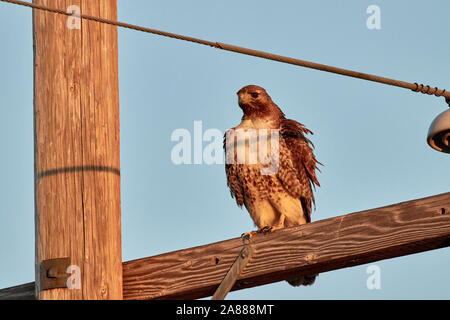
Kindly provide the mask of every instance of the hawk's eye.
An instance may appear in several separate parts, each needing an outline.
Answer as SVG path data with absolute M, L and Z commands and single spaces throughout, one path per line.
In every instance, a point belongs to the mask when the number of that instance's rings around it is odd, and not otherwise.
M 252 93 L 251 92 L 251 96 L 254 98 L 258 98 L 259 94 L 256 92 Z

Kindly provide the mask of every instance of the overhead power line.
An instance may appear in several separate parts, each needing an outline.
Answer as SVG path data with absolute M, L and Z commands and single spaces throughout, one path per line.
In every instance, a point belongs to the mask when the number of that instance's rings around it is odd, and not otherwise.
M 442 96 L 450 101 L 450 91 L 416 83 L 412 83 L 374 75 L 346 69 L 288 57 L 266 52 L 223 43 L 210 41 L 149 28 L 121 22 L 83 14 L 79 14 L 79 18 L 139 31 L 191 42 L 213 47 L 219 49 L 257 57 L 280 62 L 304 67 L 347 76 L 371 81 L 409 89 L 416 92 L 420 92 L 424 94 L 434 95 L 438 97 Z M 59 9 L 17 0 L 0 0 L 1 1 L 32 8 L 69 16 L 73 16 L 73 13 Z

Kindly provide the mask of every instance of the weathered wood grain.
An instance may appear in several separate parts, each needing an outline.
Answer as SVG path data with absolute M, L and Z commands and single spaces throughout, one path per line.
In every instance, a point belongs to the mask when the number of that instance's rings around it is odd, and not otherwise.
M 35 282 L 25 284 L 5 289 L 0 290 L 0 300 L 35 300 Z
M 290 278 L 296 275 L 313 274 L 357 265 L 448 246 L 450 245 L 450 214 L 442 214 L 438 211 L 443 207 L 446 212 L 450 212 L 450 193 L 402 203 L 377 209 L 369 210 L 319 221 L 298 227 L 279 230 L 267 235 L 258 235 L 251 239 L 255 251 L 251 260 L 241 274 L 232 290 L 236 290 L 271 283 Z M 242 247 L 242 240 L 238 238 L 207 245 L 127 262 L 123 264 L 124 290 L 124 299 L 188 299 L 205 297 L 213 294 Z
M 122 279 L 120 194 L 118 63 L 117 27 L 90 21 L 82 21 L 80 29 L 70 29 L 67 25 L 68 17 L 34 9 L 33 16 L 34 62 L 35 71 L 34 77 L 35 183 L 36 262 L 37 295 L 39 299 L 122 299 Z M 39 265 L 42 260 L 70 256 L 72 264 L 81 267 L 81 290 L 57 289 L 39 291 Z M 112 19 L 118 17 L 116 0 L 93 1 L 89 0 L 33 0 L 39 4 L 46 5 L 65 10 L 71 5 L 79 6 L 82 13 Z
M 267 235 L 257 235 L 252 238 L 252 246 L 255 252 L 233 288 L 235 290 L 276 282 L 298 275 L 324 272 L 376 261 L 450 246 L 450 192 L 439 195 L 322 220 L 298 227 L 279 230 Z M 242 248 L 242 240 L 237 238 L 220 242 L 126 262 L 123 263 L 123 299 L 193 299 L 211 296 L 222 280 Z M 20 287 L 0 290 L 0 299 L 5 299 L 12 295 L 17 298 L 29 296 L 29 292 Z

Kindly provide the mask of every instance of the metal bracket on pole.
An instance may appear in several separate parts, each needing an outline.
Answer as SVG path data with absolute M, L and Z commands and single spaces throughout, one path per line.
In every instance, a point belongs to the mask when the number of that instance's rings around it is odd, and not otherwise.
M 244 244 L 244 245 L 233 264 L 227 273 L 219 286 L 213 295 L 211 300 L 223 300 L 232 288 L 234 285 L 238 277 L 251 258 L 254 252 L 253 247 L 249 244 Z
M 67 288 L 67 280 L 69 276 L 67 269 L 70 265 L 70 258 L 66 257 L 67 258 L 61 258 L 45 260 L 41 261 L 40 266 L 40 272 L 39 291 L 57 288 Z

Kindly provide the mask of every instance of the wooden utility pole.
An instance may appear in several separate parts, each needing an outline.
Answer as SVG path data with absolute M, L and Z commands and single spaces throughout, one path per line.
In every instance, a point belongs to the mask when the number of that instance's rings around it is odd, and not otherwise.
M 91 21 L 81 21 L 79 30 L 75 18 L 38 10 L 33 11 L 34 58 L 34 123 L 35 145 L 35 213 L 36 235 L 36 298 L 41 299 L 122 299 L 121 217 L 120 212 L 120 173 L 117 27 Z M 80 8 L 81 13 L 110 19 L 117 19 L 117 0 L 75 0 L 68 2 L 64 0 L 34 0 L 35 3 L 66 10 L 68 5 Z M 47 285 L 43 278 L 64 278 L 66 268 L 54 267 L 46 271 L 48 259 L 68 258 L 74 272 L 70 280 L 73 289 L 63 288 L 43 290 Z

